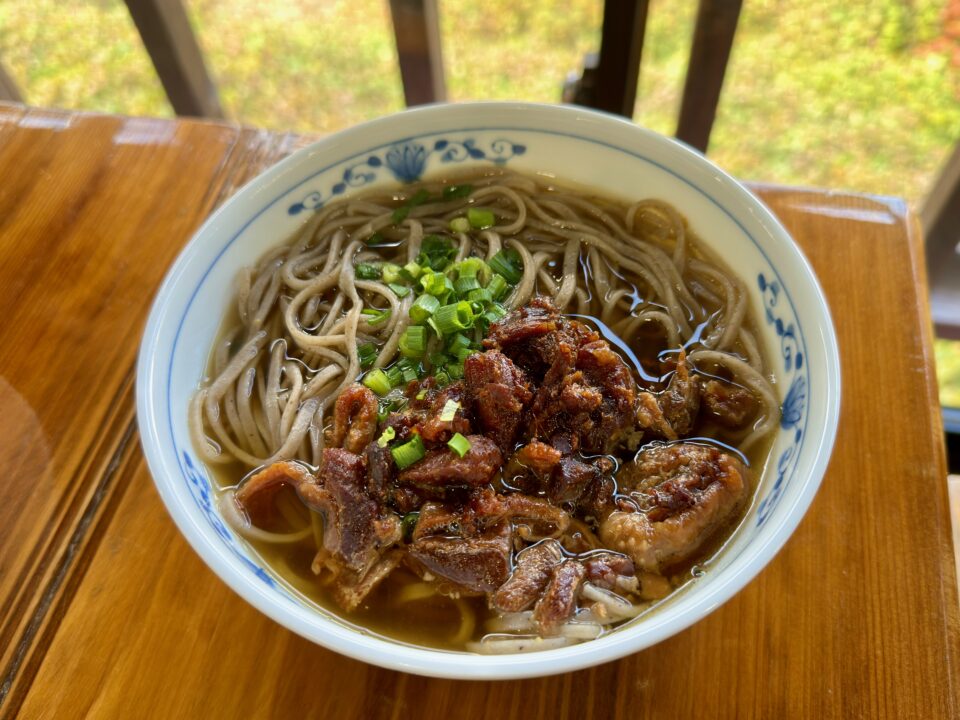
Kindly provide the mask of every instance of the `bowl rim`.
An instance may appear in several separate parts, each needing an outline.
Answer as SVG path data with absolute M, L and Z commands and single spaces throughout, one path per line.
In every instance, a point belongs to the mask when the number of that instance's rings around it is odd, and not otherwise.
M 156 293 L 144 333 L 137 364 L 136 396 L 141 442 L 153 482 L 178 529 L 211 570 L 244 599 L 279 624 L 316 643 L 350 657 L 395 670 L 451 679 L 498 679 L 534 677 L 575 670 L 617 659 L 655 644 L 704 618 L 754 579 L 783 546 L 805 514 L 823 478 L 834 445 L 841 398 L 841 379 L 838 347 L 831 314 L 819 282 L 803 252 L 772 212 L 746 187 L 689 146 L 639 126 L 622 117 L 583 108 L 534 103 L 492 102 L 437 104 L 410 109 L 350 127 L 305 146 L 252 178 L 209 216 L 180 251 Z M 828 362 L 823 371 L 827 393 L 822 430 L 808 439 L 820 448 L 791 504 L 784 504 L 778 521 L 762 543 L 746 546 L 741 554 L 748 555 L 742 570 L 717 577 L 685 615 L 662 623 L 653 614 L 643 626 L 642 634 L 625 630 L 596 641 L 536 653 L 488 656 L 414 646 L 343 627 L 314 610 L 310 623 L 279 604 L 263 588 L 254 585 L 247 574 L 225 559 L 208 537 L 210 530 L 198 525 L 182 503 L 184 490 L 175 490 L 156 419 L 164 410 L 154 402 L 160 330 L 167 318 L 177 282 L 200 247 L 200 239 L 213 230 L 232 209 L 315 154 L 334 153 L 341 139 L 375 133 L 382 128 L 393 143 L 404 141 L 389 127 L 399 120 L 475 111 L 524 113 L 533 110 L 554 115 L 562 124 L 586 120 L 640 134 L 648 142 L 664 145 L 701 172 L 707 172 L 733 193 L 737 201 L 749 207 L 755 220 L 791 254 L 799 284 L 808 286 L 816 303 L 813 313 L 821 318 L 818 336 Z M 724 209 L 724 205 L 685 175 L 675 175 Z M 585 133 L 579 139 L 596 142 Z

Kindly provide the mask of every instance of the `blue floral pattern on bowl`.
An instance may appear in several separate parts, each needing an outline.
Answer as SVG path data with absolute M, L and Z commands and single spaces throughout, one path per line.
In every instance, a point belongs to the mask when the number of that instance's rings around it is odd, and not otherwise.
M 385 159 L 386 166 L 400 182 L 409 183 L 416 182 L 422 175 L 426 166 L 427 154 L 425 147 L 418 143 L 405 143 L 401 145 L 394 145 L 387 151 Z
M 758 527 L 763 525 L 777 505 L 784 490 L 787 478 L 791 476 L 796 465 L 803 437 L 804 418 L 807 408 L 807 390 L 808 384 L 804 368 L 804 354 L 798 337 L 792 308 L 779 306 L 782 289 L 780 281 L 769 279 L 761 272 L 757 278 L 757 284 L 763 296 L 764 318 L 768 325 L 772 325 L 779 339 L 784 368 L 780 381 L 785 384 L 789 381 L 789 388 L 781 410 L 780 427 L 785 431 L 792 431 L 789 444 L 779 455 L 776 465 L 776 477 L 767 495 L 759 504 L 756 523 Z
M 459 163 L 469 160 L 485 160 L 497 165 L 505 165 L 510 159 L 526 153 L 526 146 L 505 138 L 496 139 L 483 146 L 474 137 L 456 138 L 438 138 L 426 143 L 410 140 L 394 144 L 381 153 L 372 153 L 364 160 L 347 165 L 342 171 L 341 179 L 332 185 L 328 191 L 312 190 L 299 201 L 289 206 L 287 211 L 291 216 L 307 210 L 315 210 L 350 188 L 360 187 L 372 183 L 384 169 L 398 181 L 409 184 L 421 179 L 433 159 L 442 164 Z
M 183 450 L 181 454 L 184 465 L 185 473 L 191 489 L 191 493 L 209 523 L 217 533 L 224 543 L 239 560 L 261 580 L 270 587 L 279 591 L 284 592 L 275 579 L 262 568 L 251 560 L 238 544 L 235 537 L 225 525 L 214 502 L 213 490 L 207 477 L 198 468 L 191 456 Z

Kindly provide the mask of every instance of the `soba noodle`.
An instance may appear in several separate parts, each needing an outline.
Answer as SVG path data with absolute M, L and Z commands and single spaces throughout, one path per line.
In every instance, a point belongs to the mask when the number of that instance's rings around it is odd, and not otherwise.
M 415 260 L 425 234 L 448 233 L 448 223 L 470 203 L 496 207 L 499 224 L 470 238 L 465 234 L 454 235 L 460 259 L 472 253 L 489 259 L 504 246 L 516 249 L 523 261 L 523 275 L 505 304 L 514 309 L 538 294 L 550 296 L 561 310 L 598 317 L 621 337 L 630 337 L 647 324 L 661 329 L 668 347 L 687 346 L 691 362 L 706 373 L 724 369 L 735 383 L 752 390 L 764 403 L 760 418 L 738 445 L 744 451 L 766 436 L 778 417 L 778 401 L 769 377 L 764 374 L 757 341 L 745 322 L 749 296 L 741 281 L 698 243 L 690 244 L 692 234 L 679 212 L 661 200 L 634 201 L 618 218 L 611 205 L 561 188 L 546 188 L 531 178 L 509 172 L 469 179 L 476 189 L 470 198 L 415 206 L 397 229 L 391 226 L 396 199 L 408 196 L 407 190 L 374 192 L 327 206 L 315 214 L 290 242 L 269 252 L 238 281 L 236 325 L 226 330 L 214 356 L 212 379 L 194 398 L 190 413 L 191 435 L 207 463 L 240 462 L 252 469 L 287 457 L 315 464 L 323 448 L 324 414 L 341 391 L 360 375 L 357 343 L 374 342 L 380 347 L 374 367 L 383 368 L 396 359 L 398 341 L 407 324 L 412 295 L 401 299 L 382 281 L 357 280 L 353 263 L 373 257 L 403 263 Z M 388 321 L 373 325 L 363 308 L 390 309 Z M 390 241 L 384 246 L 369 248 L 364 241 L 379 231 Z M 444 187 L 437 182 L 423 185 L 434 196 Z

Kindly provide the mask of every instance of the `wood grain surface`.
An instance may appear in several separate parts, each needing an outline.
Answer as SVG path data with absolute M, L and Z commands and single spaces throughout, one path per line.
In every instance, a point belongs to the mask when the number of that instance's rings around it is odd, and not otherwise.
M 745 590 L 696 626 L 646 651 L 598 668 L 550 678 L 511 682 L 441 681 L 387 671 L 339 656 L 284 630 L 239 599 L 191 551 L 165 512 L 144 464 L 133 422 L 132 376 L 139 335 L 154 291 L 171 259 L 207 213 L 249 177 L 305 141 L 301 138 L 194 121 L 131 120 L 0 107 L 0 418 L 4 440 L 0 445 L 0 666 L 4 674 L 0 713 L 26 718 L 208 717 L 481 718 L 959 717 L 960 622 L 920 237 L 915 220 L 898 200 L 767 186 L 756 188 L 807 253 L 829 297 L 842 351 L 844 395 L 837 447 L 817 499 L 787 546 Z
M 44 588 L 53 582 L 74 532 L 133 421 L 131 386 L 133 360 L 150 296 L 178 248 L 168 238 L 185 236 L 211 210 L 224 157 L 240 141 L 238 128 L 160 124 L 153 121 L 66 115 L 49 111 L 7 109 L 0 119 L 0 246 L 3 252 L 0 267 L 0 418 L 6 431 L 0 450 L 0 463 L 8 480 L 0 485 L 0 659 L 7 667 Z M 168 182 L 186 163 L 191 164 L 203 187 Z

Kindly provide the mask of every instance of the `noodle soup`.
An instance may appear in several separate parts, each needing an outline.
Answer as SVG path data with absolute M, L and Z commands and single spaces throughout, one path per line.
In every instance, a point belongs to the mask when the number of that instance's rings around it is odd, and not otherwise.
M 225 322 L 189 417 L 195 444 L 221 483 L 220 510 L 277 574 L 307 599 L 374 633 L 420 645 L 478 652 L 514 652 L 551 648 L 592 639 L 644 613 L 706 569 L 750 505 L 779 410 L 743 283 L 698 242 L 679 210 L 660 200 L 620 201 L 513 173 L 499 172 L 449 178 L 356 196 L 324 207 L 291 239 L 271 250 L 239 277 L 235 308 Z

